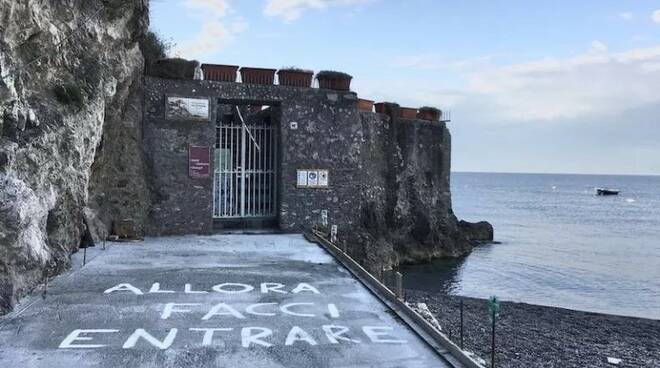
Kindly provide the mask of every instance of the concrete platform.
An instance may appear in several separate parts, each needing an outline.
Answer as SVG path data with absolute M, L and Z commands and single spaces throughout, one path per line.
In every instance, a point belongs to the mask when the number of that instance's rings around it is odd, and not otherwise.
M 81 267 L 82 254 L 74 255 L 74 269 L 51 282 L 46 300 L 38 289 L 12 313 L 0 319 L 0 365 L 4 367 L 229 367 L 257 368 L 262 367 L 374 367 L 383 368 L 406 367 L 447 367 L 447 363 L 419 338 L 383 304 L 319 247 L 306 241 L 300 235 L 220 235 L 160 238 L 134 243 L 112 243 L 105 252 L 99 246 L 88 250 L 86 267 Z

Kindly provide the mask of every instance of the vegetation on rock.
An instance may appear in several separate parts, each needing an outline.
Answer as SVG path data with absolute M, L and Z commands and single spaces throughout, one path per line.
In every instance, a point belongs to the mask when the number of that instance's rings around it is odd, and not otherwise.
M 146 74 L 153 77 L 169 79 L 194 79 L 195 69 L 199 66 L 199 62 L 194 60 L 192 61 L 180 58 L 171 58 L 169 59 L 161 59 L 148 66 Z
M 77 84 L 73 82 L 68 82 L 63 84 L 58 85 L 54 88 L 54 92 L 56 97 L 59 102 L 65 105 L 75 106 L 79 108 L 82 107 L 83 101 L 83 96 L 81 88 Z
M 165 40 L 162 36 L 155 32 L 148 30 L 140 40 L 140 48 L 145 60 L 145 74 L 154 77 L 170 79 L 193 79 L 196 67 L 200 64 L 196 61 L 191 61 L 181 58 L 167 58 L 168 53 L 175 45 L 173 42 Z
M 173 42 L 164 40 L 158 33 L 151 31 L 147 31 L 140 41 L 140 48 L 145 60 L 145 65 L 147 69 L 159 60 L 167 58 L 167 54 L 174 46 Z
M 104 3 L 106 15 L 110 21 L 116 19 L 121 15 L 122 9 L 125 4 L 126 3 L 122 0 L 105 0 Z

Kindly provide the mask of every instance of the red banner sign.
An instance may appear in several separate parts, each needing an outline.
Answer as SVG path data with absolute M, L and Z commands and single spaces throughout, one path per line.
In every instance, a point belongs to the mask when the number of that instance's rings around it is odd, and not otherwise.
M 196 179 L 199 178 L 206 178 L 210 177 L 210 147 L 206 146 L 194 146 L 190 145 L 189 148 L 189 176 Z

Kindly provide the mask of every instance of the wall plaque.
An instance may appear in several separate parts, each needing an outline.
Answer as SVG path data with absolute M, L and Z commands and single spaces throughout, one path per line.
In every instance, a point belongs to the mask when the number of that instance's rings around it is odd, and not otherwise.
M 329 178 L 329 175 L 328 170 L 318 170 L 318 186 L 321 187 L 328 187 L 329 183 L 328 176 Z
M 308 180 L 307 186 L 310 187 L 318 187 L 318 171 L 316 170 L 312 170 L 308 171 Z
M 208 99 L 199 99 L 175 97 L 167 97 L 167 104 L 166 115 L 168 119 L 179 120 L 188 120 L 209 121 L 209 103 Z
M 306 170 L 298 170 L 297 173 L 297 186 L 300 187 L 307 187 L 308 185 L 308 171 Z
M 189 145 L 189 176 L 194 179 L 206 178 L 210 177 L 210 147 L 206 146 L 195 146 Z

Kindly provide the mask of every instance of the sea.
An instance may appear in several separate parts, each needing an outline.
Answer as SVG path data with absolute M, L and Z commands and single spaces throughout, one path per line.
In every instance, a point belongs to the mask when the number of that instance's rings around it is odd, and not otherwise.
M 496 296 L 503 300 L 626 316 L 660 319 L 660 176 L 559 175 L 550 174 L 452 173 L 452 195 L 454 212 L 462 220 L 491 222 L 494 226 L 496 243 L 479 246 L 467 256 L 457 259 L 440 259 L 428 264 L 402 267 L 404 286 L 409 289 L 482 298 Z M 595 187 L 617 188 L 622 192 L 617 196 L 596 196 Z

